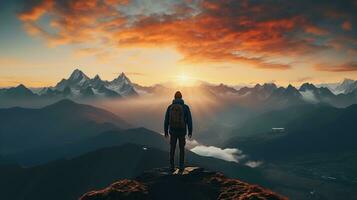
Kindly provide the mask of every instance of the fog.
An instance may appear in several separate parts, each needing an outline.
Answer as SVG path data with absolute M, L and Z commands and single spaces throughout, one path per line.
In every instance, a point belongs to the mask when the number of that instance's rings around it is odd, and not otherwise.
M 208 90 L 191 87 L 192 88 L 179 88 L 183 95 L 183 99 L 190 108 L 193 120 L 193 137 L 201 144 L 209 146 L 223 146 L 227 138 L 232 137 L 232 131 L 241 125 L 251 116 L 252 112 L 240 106 L 229 96 L 226 98 L 216 94 L 213 94 Z M 176 89 L 162 89 L 151 94 L 143 94 L 137 97 L 115 99 L 111 98 L 99 99 L 72 99 L 78 103 L 89 104 L 109 111 L 117 115 L 135 127 L 144 127 L 162 133 L 163 129 L 164 116 L 167 108 L 172 102 L 174 93 Z M 0 107 L 8 107 L 17 106 L 35 108 L 39 108 L 54 103 L 61 99 L 55 99 L 37 98 L 36 100 L 16 101 L 2 101 Z
M 204 156 L 213 157 L 227 161 L 235 162 L 238 163 L 239 161 L 240 160 L 245 158 L 246 157 L 241 150 L 240 150 L 236 148 L 226 148 L 224 149 L 213 146 L 208 146 L 200 145 L 191 149 L 191 151 L 199 155 Z
M 221 142 L 227 137 L 223 136 L 230 133 L 233 128 L 237 126 L 239 119 L 244 114 L 240 112 L 238 116 L 234 116 L 235 109 L 225 103 L 214 98 L 207 98 L 207 96 L 194 95 L 191 96 L 187 95 L 187 98 L 183 97 L 186 104 L 189 105 L 192 114 L 193 122 L 193 136 L 200 141 L 200 143 L 216 145 Z M 157 97 L 151 96 L 142 96 L 140 97 L 122 100 L 110 100 L 96 101 L 93 105 L 103 108 L 116 114 L 134 126 L 138 126 L 143 127 L 162 133 L 163 131 L 164 116 L 167 108 L 172 102 L 173 98 L 169 96 L 161 96 Z

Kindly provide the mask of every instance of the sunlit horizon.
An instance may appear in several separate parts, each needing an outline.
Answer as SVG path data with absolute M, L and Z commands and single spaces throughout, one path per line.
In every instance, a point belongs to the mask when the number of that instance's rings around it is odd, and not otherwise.
M 138 7 L 136 1 L 94 1 L 90 3 L 79 2 L 66 4 L 53 0 L 35 2 L 7 1 L 0 8 L 0 23 L 2 27 L 0 34 L 0 87 L 16 86 L 21 83 L 29 87 L 44 87 L 53 86 L 63 78 L 67 77 L 75 68 L 79 68 L 92 78 L 98 73 L 104 80 L 112 80 L 124 71 L 133 82 L 146 86 L 173 81 L 186 85 L 191 85 L 198 80 L 215 84 L 242 85 L 269 83 L 285 86 L 289 84 L 299 85 L 305 82 L 318 83 L 332 83 L 339 82 L 346 78 L 357 79 L 356 25 L 354 15 L 348 8 L 354 6 L 353 2 L 339 3 L 331 2 L 319 3 L 311 2 L 303 4 L 298 1 L 278 4 L 273 3 L 248 1 L 237 2 L 229 1 L 225 3 L 212 1 L 171 1 L 164 4 L 148 2 Z M 308 7 L 308 12 L 302 14 L 286 8 L 295 6 L 297 10 L 304 10 Z M 236 14 L 219 15 L 223 12 Z M 262 8 L 267 12 L 258 12 Z M 241 9 L 246 12 L 235 12 Z

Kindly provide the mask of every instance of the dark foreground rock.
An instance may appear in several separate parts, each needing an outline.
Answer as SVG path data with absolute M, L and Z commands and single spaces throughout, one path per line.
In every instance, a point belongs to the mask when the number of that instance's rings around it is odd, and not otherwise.
M 172 174 L 165 168 L 154 169 L 146 172 L 134 180 L 122 180 L 117 182 L 102 190 L 89 192 L 83 195 L 79 200 L 162 200 L 166 199 L 177 200 L 190 200 L 196 199 L 203 200 L 214 199 L 227 200 L 231 199 L 248 200 L 278 200 L 287 199 L 287 198 L 256 185 L 252 185 L 235 179 L 231 179 L 227 178 L 221 173 L 207 171 L 202 168 L 192 167 L 187 167 L 184 172 L 181 173 L 177 171 Z

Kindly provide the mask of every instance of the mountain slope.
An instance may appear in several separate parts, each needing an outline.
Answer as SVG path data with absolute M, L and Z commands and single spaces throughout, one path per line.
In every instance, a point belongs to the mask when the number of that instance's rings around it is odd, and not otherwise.
M 0 166 L 0 190 L 2 198 L 16 200 L 25 198 L 40 200 L 44 199 L 61 200 L 65 199 L 67 200 L 78 199 L 81 195 L 90 190 L 102 188 L 117 180 L 125 178 L 133 178 L 145 171 L 154 168 L 167 166 L 168 162 L 168 153 L 160 150 L 134 145 L 123 145 L 123 146 L 107 148 L 99 150 L 68 160 L 61 160 L 35 167 L 27 168 L 23 168 L 16 166 Z M 239 177 L 243 180 L 254 183 L 260 183 L 262 179 L 257 171 L 237 164 L 216 159 L 199 156 L 187 151 L 188 164 L 199 165 L 208 169 L 223 172 L 229 176 Z
M 279 111 L 275 111 L 267 113 L 251 121 L 242 130 L 241 135 L 227 140 L 227 146 L 241 147 L 246 152 L 253 155 L 264 158 L 281 157 L 315 153 L 338 152 L 344 152 L 357 149 L 354 143 L 357 138 L 357 129 L 355 125 L 355 120 L 357 117 L 357 105 L 353 105 L 343 109 L 336 108 L 324 105 L 310 106 L 306 107 L 294 107 Z M 286 129 L 283 133 L 275 133 L 270 130 L 274 127 L 281 127 Z
M 46 163 L 54 160 L 67 158 L 68 159 L 93 151 L 103 148 L 108 147 L 116 146 L 128 143 L 134 144 L 143 145 L 150 148 L 155 148 L 166 151 L 169 147 L 163 136 L 157 133 L 144 128 L 132 128 L 134 129 L 121 130 L 117 130 L 107 131 L 96 135 L 92 137 L 69 143 L 47 147 L 31 149 L 17 154 L 13 154 L 11 157 L 16 160 L 22 165 L 27 166 L 33 166 Z
M 22 84 L 20 84 L 20 85 L 6 89 L 0 89 L 0 97 L 3 98 L 34 98 L 38 97 L 37 95 L 32 92 L 32 91 L 27 88 Z
M 117 116 L 109 112 L 92 106 L 79 104 L 69 100 L 62 100 L 54 104 L 38 109 L 30 109 L 17 107 L 5 109 L 0 109 L 0 145 L 1 143 L 0 153 L 5 155 L 6 154 L 18 153 L 30 149 L 63 144 L 90 137 L 107 130 L 118 129 L 125 129 L 130 127 L 130 125 Z
M 130 199 L 145 200 L 162 200 L 167 199 L 178 200 L 183 199 L 187 200 L 206 199 L 243 199 L 279 200 L 288 199 L 284 197 L 255 185 L 251 185 L 240 181 L 236 179 L 232 179 L 226 178 L 223 174 L 215 172 L 211 172 L 198 167 L 186 167 L 182 173 L 176 174 L 171 174 L 167 168 L 154 169 L 146 172 L 138 177 L 134 180 L 121 180 L 100 191 L 92 191 L 87 193 L 80 198 L 80 200 L 126 200 Z

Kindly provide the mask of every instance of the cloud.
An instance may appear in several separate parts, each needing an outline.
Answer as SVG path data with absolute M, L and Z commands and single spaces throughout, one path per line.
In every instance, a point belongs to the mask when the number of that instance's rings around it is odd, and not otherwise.
M 341 25 L 342 29 L 348 31 L 352 30 L 352 24 L 348 21 L 344 21 Z
M 263 162 L 261 161 L 247 161 L 245 164 L 245 165 L 250 167 L 253 168 L 259 167 L 259 166 L 263 164 Z
M 34 1 L 30 2 L 35 4 L 29 4 L 29 2 L 26 2 L 27 7 L 18 15 L 19 19 L 23 21 L 35 21 L 37 20 L 47 12 L 47 10 L 51 9 L 53 5 L 54 2 L 51 0 L 44 0 L 42 1 Z
M 305 90 L 307 91 L 300 91 L 300 95 L 301 94 L 303 99 L 308 102 L 313 103 L 318 103 L 318 101 L 313 92 L 309 90 Z
M 246 157 L 247 156 L 243 154 L 242 151 L 236 148 L 229 148 L 223 149 L 216 147 L 212 146 L 208 146 L 200 145 L 191 149 L 191 151 L 199 155 L 203 156 L 212 157 L 220 159 L 227 161 L 236 162 L 238 163 L 240 159 L 242 159 Z
M 328 34 L 328 31 L 319 27 L 315 26 L 313 26 L 309 25 L 311 26 L 306 26 L 305 30 L 308 34 L 309 33 L 317 35 L 324 35 Z
M 302 59 L 306 56 L 313 55 L 326 50 L 337 51 L 336 47 L 350 53 L 355 47 L 346 40 L 333 40 L 340 37 L 356 39 L 352 30 L 342 35 L 335 31 L 340 26 L 345 30 L 351 30 L 355 20 L 355 5 L 353 0 L 340 1 L 336 0 L 328 1 L 312 1 L 302 0 L 280 1 L 252 1 L 244 0 L 240 1 L 230 0 L 221 1 L 215 0 L 202 1 L 196 0 L 188 1 L 184 0 L 168 1 L 155 4 L 141 1 L 98 0 L 80 0 L 76 1 L 64 0 L 43 0 L 38 3 L 27 3 L 23 11 L 18 14 L 19 18 L 24 24 L 25 28 L 31 35 L 35 35 L 45 38 L 51 46 L 67 44 L 94 44 L 103 48 L 154 47 L 167 46 L 174 47 L 183 54 L 185 62 L 230 62 L 262 69 L 285 70 L 290 69 L 293 62 Z M 50 24 L 44 25 L 39 22 L 42 17 L 47 17 Z
M 186 140 L 186 147 L 189 149 L 191 149 L 195 147 L 200 145 L 197 141 L 193 139 L 188 139 L 190 140 Z
M 342 72 L 357 71 L 357 62 L 348 62 L 343 64 L 337 65 L 321 64 L 315 65 L 315 69 L 320 71 L 335 72 Z

